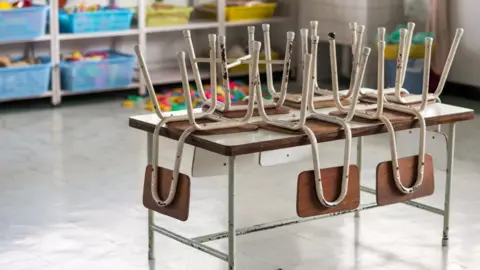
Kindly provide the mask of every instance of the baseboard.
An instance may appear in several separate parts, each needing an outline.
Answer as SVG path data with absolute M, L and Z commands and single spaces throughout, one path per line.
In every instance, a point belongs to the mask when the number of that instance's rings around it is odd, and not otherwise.
M 444 94 L 446 95 L 460 97 L 472 100 L 480 100 L 480 88 L 473 86 L 465 84 L 453 82 L 447 82 L 445 85 L 442 95 Z

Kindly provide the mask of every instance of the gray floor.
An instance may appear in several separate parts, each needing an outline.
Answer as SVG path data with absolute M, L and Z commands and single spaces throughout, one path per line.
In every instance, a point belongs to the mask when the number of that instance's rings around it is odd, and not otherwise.
M 146 139 L 143 133 L 127 128 L 127 117 L 132 114 L 145 113 L 142 109 L 123 109 L 118 100 L 71 106 L 56 109 L 26 110 L 0 113 L 0 269 L 10 270 L 31 269 L 39 270 L 112 269 L 120 270 L 151 269 L 147 260 L 146 212 L 141 203 L 143 170 L 146 163 Z M 458 125 L 456 162 L 451 216 L 450 245 L 448 249 L 441 249 L 442 218 L 404 205 L 396 205 L 363 212 L 358 220 L 348 215 L 238 237 L 238 259 L 240 269 L 259 270 L 313 270 L 380 269 L 384 270 L 425 269 L 437 270 L 480 269 L 480 198 L 478 133 L 480 129 L 480 121 L 476 120 Z M 191 236 L 196 236 L 226 229 L 226 180 L 221 178 L 194 180 L 190 222 L 184 224 L 158 217 L 156 222 Z M 268 177 L 260 176 L 239 184 L 237 218 L 240 226 L 251 225 L 259 222 L 290 217 L 284 210 L 294 208 L 293 202 L 285 200 L 283 195 L 294 191 Z M 207 270 L 226 269 L 226 264 L 168 239 L 157 235 L 156 270 Z M 438 171 L 436 193 L 426 200 L 441 208 L 443 202 L 444 176 Z M 387 149 L 367 140 L 366 156 Z M 366 162 L 364 176 L 373 176 L 375 165 Z M 210 243 L 213 247 L 226 249 L 226 240 Z M 473 102 L 449 99 L 449 101 L 479 107 Z M 366 195 L 361 199 L 367 202 L 373 200 L 372 196 Z M 268 198 L 261 195 L 269 192 Z

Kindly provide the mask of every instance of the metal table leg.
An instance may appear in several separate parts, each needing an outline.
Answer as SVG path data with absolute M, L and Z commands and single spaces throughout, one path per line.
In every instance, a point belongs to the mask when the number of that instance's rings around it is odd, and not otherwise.
M 362 164 L 363 152 L 362 154 L 363 148 L 363 141 L 364 143 L 363 137 L 358 137 L 357 140 L 357 154 L 356 158 L 357 162 L 356 161 L 359 171 L 359 180 L 361 184 L 362 174 Z M 359 211 L 355 211 L 354 217 L 356 218 L 360 217 L 360 213 Z
M 154 252 L 155 250 L 155 244 L 154 239 L 155 241 L 154 232 L 152 226 L 154 223 L 154 213 L 153 211 L 149 209 L 148 212 L 148 259 L 151 260 L 155 260 L 155 256 Z M 149 133 L 147 133 L 147 156 L 148 164 L 152 164 L 152 159 L 151 161 L 152 154 L 153 138 L 153 134 Z
M 235 260 L 236 238 L 235 213 L 235 162 L 236 156 L 230 156 L 228 162 L 228 260 L 229 270 L 235 270 Z
M 455 123 L 451 123 L 449 127 L 447 142 L 447 159 L 446 182 L 445 192 L 444 211 L 443 233 L 442 242 L 442 246 L 448 246 L 449 234 L 449 229 L 450 207 L 451 187 L 451 183 L 453 172 L 454 159 L 455 141 Z

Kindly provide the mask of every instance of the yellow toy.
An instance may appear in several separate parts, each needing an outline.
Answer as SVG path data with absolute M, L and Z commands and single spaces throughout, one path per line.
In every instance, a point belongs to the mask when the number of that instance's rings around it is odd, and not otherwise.
M 199 98 L 195 98 L 192 102 L 192 105 L 195 109 L 201 101 Z
M 83 59 L 83 56 L 81 52 L 79 51 L 73 51 L 71 57 L 73 61 L 79 61 Z
M 174 103 L 180 104 L 184 102 L 185 100 L 184 96 L 175 96 L 177 97 L 173 97 L 172 100 Z
M 145 105 L 144 109 L 150 111 L 154 111 L 154 109 L 153 105 L 147 105 L 149 104 Z
M 8 2 L 0 2 L 0 10 L 8 10 L 13 8 L 13 6 Z
M 154 109 L 153 104 L 151 100 L 148 100 L 145 106 L 144 105 L 144 109 L 150 111 L 154 111 Z
M 163 104 L 160 104 L 160 109 L 163 111 L 171 111 L 171 106 L 167 106 Z
M 224 92 L 222 87 L 221 86 L 217 86 L 217 91 L 218 95 L 223 96 L 225 96 L 225 92 Z
M 123 107 L 133 108 L 132 107 L 134 106 L 134 102 L 129 100 L 123 102 Z

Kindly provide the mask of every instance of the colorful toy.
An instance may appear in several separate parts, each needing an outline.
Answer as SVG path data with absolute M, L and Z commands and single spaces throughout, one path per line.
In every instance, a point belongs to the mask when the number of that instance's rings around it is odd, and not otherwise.
M 136 102 L 140 102 L 144 99 L 140 96 L 131 95 L 126 98 L 130 101 Z
M 152 103 L 150 99 L 145 106 L 144 109 L 150 111 L 154 111 L 154 108 Z
M 162 91 L 165 94 L 157 94 L 157 99 L 160 107 L 162 111 L 170 111 L 185 110 L 186 108 L 185 99 L 183 95 L 183 88 L 175 88 L 173 89 L 166 89 Z M 240 81 L 231 81 L 230 83 L 231 93 L 230 97 L 231 97 L 232 102 L 239 102 L 244 100 L 248 95 L 248 85 Z M 193 107 L 198 108 L 202 107 L 202 101 L 199 94 L 196 90 L 191 90 L 192 103 Z M 221 102 L 225 102 L 225 93 L 222 87 L 218 85 L 217 90 L 217 100 Z M 144 108 L 146 110 L 150 111 L 154 111 L 153 105 L 151 101 L 152 100 L 148 100 Z M 211 98 L 211 92 L 210 85 L 205 85 L 204 87 L 207 98 Z M 263 91 L 263 96 L 267 99 L 271 99 L 271 95 L 267 91 Z
M 70 14 L 72 13 L 89 12 L 97 12 L 101 10 L 115 10 L 119 8 L 114 5 L 113 6 L 101 7 L 100 5 L 96 4 L 87 6 L 85 2 L 81 2 L 78 6 L 66 8 L 64 8 L 65 11 Z M 59 6 L 62 8 L 64 5 L 63 3 L 63 6 Z
M 10 2 L 6 1 L 0 1 L 0 10 L 7 10 L 14 9 L 31 7 L 32 5 L 32 1 L 30 0 L 21 0 L 16 2 L 15 1 L 12 5 Z
M 143 101 L 143 98 L 141 96 L 131 95 L 126 98 L 128 99 L 124 101 L 122 105 L 123 105 L 123 107 L 131 108 L 135 106 L 137 104 Z
M 122 105 L 124 106 L 122 107 L 132 108 L 134 106 L 134 102 L 130 100 L 125 100 L 127 101 L 124 101 Z
M 104 52 L 89 52 L 84 54 L 77 50 L 71 53 L 71 55 L 66 57 L 65 60 L 70 62 L 75 61 L 99 61 L 104 60 L 109 58 L 109 57 L 108 53 Z
M 102 10 L 114 10 L 118 8 L 116 6 L 112 6 L 102 7 L 101 6 L 97 4 L 95 5 L 91 5 L 87 6 L 87 4 L 83 1 L 77 6 L 66 8 L 64 8 L 65 12 L 70 13 L 89 12 L 96 12 Z M 64 7 L 66 3 L 62 3 L 64 2 L 60 3 L 60 8 Z
M 32 5 L 32 1 L 30 0 L 22 0 L 15 2 L 13 5 L 14 8 L 22 8 L 31 7 Z

